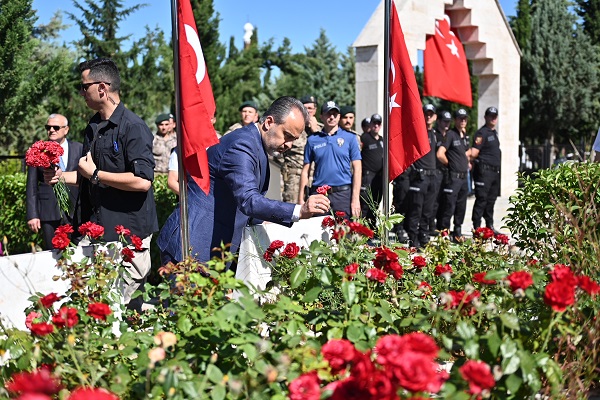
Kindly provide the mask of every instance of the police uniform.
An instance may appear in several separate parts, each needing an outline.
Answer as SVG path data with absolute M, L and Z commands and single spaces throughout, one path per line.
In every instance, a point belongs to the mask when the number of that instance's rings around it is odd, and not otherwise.
M 431 235 L 435 234 L 434 230 L 442 230 L 441 223 L 444 206 L 443 205 L 444 198 L 443 197 L 443 185 L 446 179 L 449 169 L 436 158 L 436 173 L 433 178 L 435 187 L 435 196 L 428 196 L 427 201 L 433 202 L 432 206 L 431 217 L 429 221 L 430 231 Z M 436 152 L 442 145 L 445 139 L 445 134 L 438 130 L 436 130 Z
M 375 227 L 376 219 L 375 213 L 373 212 L 372 207 L 378 206 L 382 199 L 383 189 L 383 158 L 384 154 L 383 141 L 382 137 L 375 139 L 370 132 L 359 137 L 362 144 L 361 156 L 362 158 L 362 169 L 361 192 L 360 201 L 361 199 L 361 214 L 370 221 L 371 227 Z
M 497 131 L 484 125 L 476 133 L 474 139 L 473 148 L 478 149 L 479 153 L 474 164 L 474 173 L 475 193 L 476 199 L 473 208 L 472 215 L 473 227 L 476 228 L 480 227 L 482 216 L 485 221 L 486 226 L 493 228 L 493 216 L 496 199 L 499 194 L 500 182 L 501 151 Z
M 468 148 L 468 144 L 465 137 L 455 130 L 448 130 L 442 146 L 446 148 L 446 156 L 448 160 L 448 173 L 445 179 L 443 187 L 443 194 L 444 202 L 442 216 L 439 226 L 442 229 L 450 229 L 450 221 L 454 217 L 454 236 L 462 236 L 461 229 L 466 210 L 466 203 L 468 190 L 467 183 L 468 161 L 466 154 Z

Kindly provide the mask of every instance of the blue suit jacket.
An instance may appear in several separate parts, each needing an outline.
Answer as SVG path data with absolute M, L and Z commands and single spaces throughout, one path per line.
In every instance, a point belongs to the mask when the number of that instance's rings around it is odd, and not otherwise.
M 207 150 L 210 174 L 210 191 L 207 196 L 189 176 L 187 181 L 189 230 L 191 253 L 200 262 L 208 261 L 216 253 L 211 255 L 212 248 L 231 243 L 231 252 L 237 252 L 245 225 L 260 223 L 264 220 L 291 227 L 294 204 L 281 202 L 264 198 L 269 182 L 269 164 L 260 133 L 254 123 L 223 136 L 218 143 Z M 158 242 L 164 262 L 173 261 L 181 261 L 180 212 L 178 207 L 168 218 L 159 235 Z

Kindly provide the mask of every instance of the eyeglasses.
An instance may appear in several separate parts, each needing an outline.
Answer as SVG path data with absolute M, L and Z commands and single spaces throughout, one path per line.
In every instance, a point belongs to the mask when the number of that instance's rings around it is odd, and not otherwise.
M 110 82 L 96 81 L 97 82 L 81 83 L 80 86 L 80 90 L 85 92 L 93 85 L 103 83 L 109 86 L 112 84 Z
M 52 130 L 57 131 L 58 131 L 63 128 L 67 127 L 67 125 L 63 126 L 49 125 L 45 125 L 45 129 L 48 131 Z

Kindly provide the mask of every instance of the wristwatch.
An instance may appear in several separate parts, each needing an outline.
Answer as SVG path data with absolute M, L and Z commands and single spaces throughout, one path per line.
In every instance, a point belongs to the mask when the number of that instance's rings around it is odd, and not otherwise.
M 97 185 L 101 182 L 100 181 L 98 174 L 100 170 L 98 169 L 100 168 L 96 168 L 93 173 L 90 179 L 90 181 L 93 185 Z

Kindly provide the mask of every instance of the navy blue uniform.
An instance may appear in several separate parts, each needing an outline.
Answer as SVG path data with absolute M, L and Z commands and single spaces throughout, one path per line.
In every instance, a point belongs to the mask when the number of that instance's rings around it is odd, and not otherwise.
M 474 164 L 474 171 L 475 193 L 476 198 L 472 214 L 473 228 L 480 227 L 482 216 L 487 227 L 493 227 L 493 216 L 496 199 L 499 194 L 500 180 L 501 151 L 497 131 L 484 126 L 476 132 L 473 147 L 479 150 L 479 154 Z
M 462 137 L 460 133 L 454 130 L 449 130 L 442 145 L 446 150 L 446 156 L 448 160 L 448 172 L 443 186 L 444 208 L 442 214 L 442 218 L 439 224 L 441 229 L 450 229 L 450 221 L 454 217 L 454 230 L 455 236 L 461 236 L 461 227 L 464 220 L 468 190 L 467 182 L 468 162 L 466 152 L 469 148 L 465 137 Z

